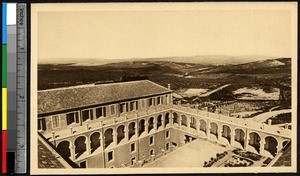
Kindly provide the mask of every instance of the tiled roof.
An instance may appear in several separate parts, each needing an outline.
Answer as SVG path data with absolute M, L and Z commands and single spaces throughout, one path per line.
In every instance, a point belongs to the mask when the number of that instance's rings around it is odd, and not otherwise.
M 38 167 L 41 168 L 65 168 L 54 155 L 51 151 L 49 151 L 45 145 L 39 140 L 38 141 Z
M 148 80 L 142 80 L 140 81 L 136 81 L 115 83 L 92 85 L 77 86 L 65 88 L 52 89 L 48 90 L 38 91 L 38 113 L 40 114 L 77 108 L 90 106 L 100 104 L 119 101 L 160 94 L 172 92 L 170 90 L 164 87 L 152 82 Z

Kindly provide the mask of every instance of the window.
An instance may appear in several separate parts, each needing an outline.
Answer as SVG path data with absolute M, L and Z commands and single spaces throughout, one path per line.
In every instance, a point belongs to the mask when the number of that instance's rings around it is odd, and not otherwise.
M 108 152 L 108 162 L 112 161 L 113 159 L 113 151 L 109 151 L 111 152 Z
M 96 118 L 98 119 L 100 117 L 106 117 L 106 107 L 98 107 L 100 108 L 96 108 Z
M 157 103 L 158 105 L 161 104 L 161 97 L 157 97 Z
M 75 122 L 75 123 L 79 123 L 79 117 L 78 112 L 74 112 L 66 114 L 67 120 L 67 125 L 69 125 Z
M 92 120 L 93 120 L 93 110 L 91 109 L 89 110 L 83 110 L 82 113 L 82 118 L 83 122 L 84 122 L 89 119 Z
M 136 110 L 135 109 L 135 102 L 130 102 L 130 111 Z
M 127 104 L 124 103 L 120 104 L 120 113 L 126 112 L 126 105 Z
M 53 128 L 57 128 L 60 127 L 60 120 L 58 115 L 54 115 L 56 116 L 52 116 L 52 126 Z
M 45 118 L 41 118 L 43 119 L 38 119 L 38 130 L 46 130 L 46 122 Z
M 152 150 L 154 149 L 150 150 L 150 155 L 154 155 L 154 150 Z
M 169 130 L 167 130 L 165 134 L 165 137 L 168 138 L 169 138 Z
M 82 168 L 86 168 L 86 161 L 81 162 L 79 164 L 81 169 Z
M 130 149 L 131 152 L 135 152 L 135 143 L 132 143 Z
M 136 108 L 134 109 L 138 110 L 139 109 L 138 105 L 138 101 L 135 102 Z
M 169 150 L 169 143 L 166 143 L 166 150 Z
M 152 145 L 154 144 L 154 137 L 152 135 L 149 139 L 149 144 Z
M 153 104 L 153 98 L 149 98 L 148 100 L 149 102 L 149 106 L 150 108 Z
M 115 105 L 111 105 L 110 107 L 110 111 L 111 115 L 115 115 L 116 113 L 115 109 Z
M 144 108 L 145 108 L 145 100 L 143 98 L 141 101 L 141 107 Z
M 136 163 L 136 158 L 135 157 L 131 159 L 131 165 L 134 165 L 135 161 Z

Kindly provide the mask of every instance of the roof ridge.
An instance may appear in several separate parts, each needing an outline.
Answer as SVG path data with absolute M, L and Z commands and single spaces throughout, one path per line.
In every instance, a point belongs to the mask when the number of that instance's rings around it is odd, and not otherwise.
M 129 83 L 136 82 L 141 81 L 139 82 L 146 81 L 150 81 L 148 80 L 135 80 L 131 81 L 127 81 L 119 82 L 115 82 L 100 84 L 90 83 L 92 84 L 85 84 L 72 86 L 66 87 L 53 88 L 51 89 L 39 90 L 36 92 L 44 92 L 51 91 L 60 90 L 73 89 L 82 88 L 91 87 L 106 86 L 104 85 L 120 84 Z M 159 86 L 161 86 L 160 84 Z

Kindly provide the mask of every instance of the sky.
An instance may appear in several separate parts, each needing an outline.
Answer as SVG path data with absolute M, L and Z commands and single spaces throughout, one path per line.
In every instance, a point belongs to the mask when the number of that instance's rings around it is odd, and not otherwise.
M 276 57 L 291 57 L 291 15 L 289 10 L 199 10 L 165 11 L 82 11 L 38 12 L 37 35 L 38 40 L 38 58 L 39 62 L 58 62 L 63 59 L 67 60 L 78 59 L 84 61 L 92 58 L 109 59 L 150 58 L 157 57 L 182 56 L 209 55 L 227 55 L 231 56 L 248 55 L 258 55 Z

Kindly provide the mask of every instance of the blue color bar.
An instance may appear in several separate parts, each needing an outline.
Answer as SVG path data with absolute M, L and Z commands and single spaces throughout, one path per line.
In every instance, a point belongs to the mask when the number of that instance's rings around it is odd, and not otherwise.
M 2 44 L 7 44 L 7 20 L 6 16 L 7 12 L 7 5 L 8 4 L 4 3 L 2 5 Z

